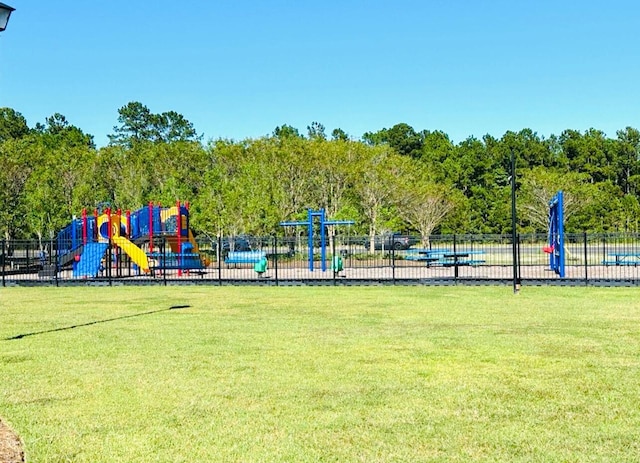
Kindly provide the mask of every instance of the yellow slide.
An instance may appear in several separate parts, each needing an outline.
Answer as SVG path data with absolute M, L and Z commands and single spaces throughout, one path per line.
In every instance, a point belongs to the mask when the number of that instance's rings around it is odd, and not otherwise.
M 133 243 L 127 239 L 121 236 L 113 236 L 112 239 L 115 244 L 122 249 L 141 270 L 145 272 L 149 272 L 149 267 L 148 258 L 145 252 Z

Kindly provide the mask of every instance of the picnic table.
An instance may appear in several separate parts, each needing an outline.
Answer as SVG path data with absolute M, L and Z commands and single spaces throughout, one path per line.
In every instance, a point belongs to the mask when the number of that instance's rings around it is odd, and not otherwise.
M 408 249 L 404 257 L 405 260 L 424 261 L 429 265 L 452 266 L 477 265 L 484 263 L 485 260 L 473 258 L 471 257 L 485 254 L 485 251 L 479 250 L 478 251 L 468 250 L 452 251 L 448 249 Z
M 431 262 L 436 261 L 442 258 L 445 253 L 449 253 L 451 251 L 448 249 L 422 249 L 416 248 L 414 249 L 409 249 L 405 251 L 404 259 L 412 261 L 424 261 L 428 264 Z
M 458 266 L 476 266 L 484 263 L 485 259 L 479 259 L 476 257 L 485 254 L 485 251 L 475 251 L 465 250 L 463 251 L 455 251 L 442 253 L 441 257 L 436 261 L 435 265 L 440 265 L 445 267 Z
M 436 262 L 433 265 L 445 267 L 454 267 L 454 277 L 458 278 L 458 270 L 460 266 L 477 266 L 485 263 L 485 259 L 480 259 L 477 257 L 483 255 L 486 251 L 478 251 L 465 250 L 461 251 L 447 252 Z
M 608 266 L 636 266 L 640 265 L 640 251 L 636 252 L 616 252 L 608 253 L 608 259 L 603 260 L 603 265 Z
M 485 263 L 484 259 L 478 257 L 486 253 L 485 251 L 463 250 L 452 251 L 448 249 L 411 249 L 406 251 L 405 258 L 407 260 L 422 261 L 426 262 L 427 267 L 454 267 L 454 276 L 458 277 L 458 268 L 461 266 L 476 266 Z

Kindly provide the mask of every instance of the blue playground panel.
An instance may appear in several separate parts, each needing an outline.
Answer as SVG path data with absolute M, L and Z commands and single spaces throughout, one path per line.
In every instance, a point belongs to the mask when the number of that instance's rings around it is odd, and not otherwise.
M 100 269 L 101 262 L 108 247 L 108 243 L 89 243 L 84 246 L 79 262 L 74 265 L 73 272 L 74 278 L 79 278 L 88 277 L 93 278 L 97 277 Z

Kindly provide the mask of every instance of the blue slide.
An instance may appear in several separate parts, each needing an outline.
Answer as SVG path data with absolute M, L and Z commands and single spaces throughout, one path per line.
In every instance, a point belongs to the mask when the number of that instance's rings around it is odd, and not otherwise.
M 80 257 L 80 261 L 75 265 L 73 273 L 74 278 L 90 277 L 93 278 L 97 277 L 102 259 L 108 247 L 108 243 L 89 243 L 84 246 L 83 252 Z

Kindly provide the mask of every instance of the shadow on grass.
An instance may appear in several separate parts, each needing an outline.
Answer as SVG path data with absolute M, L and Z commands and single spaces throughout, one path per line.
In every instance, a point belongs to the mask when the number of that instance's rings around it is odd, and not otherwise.
M 112 318 L 100 320 L 63 327 L 40 331 L 20 334 L 2 339 L 5 341 L 21 339 L 26 337 L 33 336 L 55 332 L 70 330 L 75 328 L 82 327 L 104 323 L 131 318 L 154 314 L 167 311 L 192 307 L 189 305 L 175 305 L 168 308 L 151 311 L 135 314 Z

